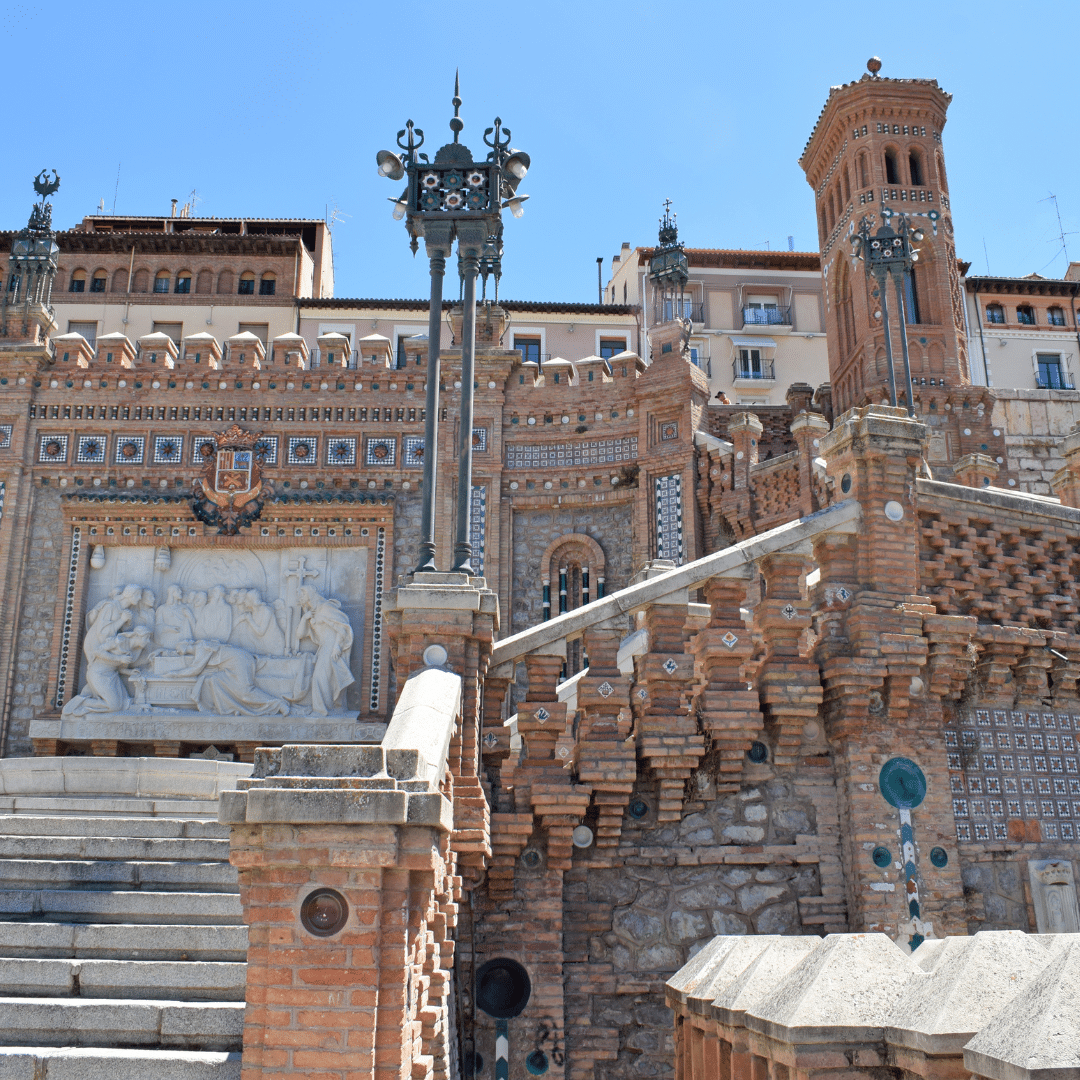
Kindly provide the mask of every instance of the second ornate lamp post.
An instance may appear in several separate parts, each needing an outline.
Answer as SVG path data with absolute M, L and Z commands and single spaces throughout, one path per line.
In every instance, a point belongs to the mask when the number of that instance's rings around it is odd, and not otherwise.
M 897 396 L 892 347 L 892 335 L 887 282 L 891 278 L 895 288 L 900 325 L 900 337 L 906 384 L 906 405 L 909 416 L 915 416 L 908 344 L 906 302 L 910 292 L 909 284 L 914 264 L 920 255 L 911 242 L 923 241 L 924 235 L 921 229 L 913 227 L 907 214 L 888 214 L 884 224 L 871 236 L 869 218 L 863 217 L 859 229 L 852 237 L 853 259 L 862 259 L 867 276 L 873 276 L 878 286 L 875 295 L 880 296 L 885 334 L 885 347 L 891 406 L 897 407 Z M 898 229 L 892 226 L 892 217 L 898 217 Z
M 436 152 L 433 163 L 421 150 L 425 134 L 410 121 L 397 135 L 398 152 L 383 150 L 376 156 L 380 174 L 392 180 L 408 179 L 407 187 L 394 202 L 394 218 L 405 218 L 414 253 L 422 236 L 430 262 L 431 288 L 429 314 L 422 515 L 419 560 L 414 572 L 436 571 L 434 518 L 437 460 L 442 289 L 446 262 L 456 238 L 463 287 L 462 376 L 457 511 L 453 572 L 472 574 L 470 531 L 475 344 L 476 279 L 494 277 L 496 300 L 501 269 L 503 208 L 520 218 L 525 197 L 516 191 L 531 162 L 527 153 L 509 148 L 510 132 L 498 118 L 484 133 L 484 142 L 491 150 L 481 162 L 458 140 L 465 123 L 459 117 L 461 102 L 457 78 L 453 100 L 454 115 L 449 123 L 454 139 Z

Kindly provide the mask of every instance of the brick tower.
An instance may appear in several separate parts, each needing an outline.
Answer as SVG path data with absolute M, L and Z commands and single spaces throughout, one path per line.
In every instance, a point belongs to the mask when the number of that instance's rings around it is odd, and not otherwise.
M 879 78 L 880 61 L 874 58 L 859 81 L 832 88 L 800 161 L 815 195 L 825 293 L 830 375 L 837 413 L 888 397 L 881 301 L 873 296 L 874 282 L 851 257 L 851 235 L 866 215 L 874 232 L 891 214 L 906 213 L 924 234 L 907 299 L 912 380 L 918 412 L 944 410 L 945 401 L 970 384 L 959 270 L 956 257 L 941 135 L 951 97 L 933 80 Z M 902 384 L 897 311 L 892 304 L 893 339 L 898 389 Z M 950 442 L 944 457 L 954 459 L 958 448 Z

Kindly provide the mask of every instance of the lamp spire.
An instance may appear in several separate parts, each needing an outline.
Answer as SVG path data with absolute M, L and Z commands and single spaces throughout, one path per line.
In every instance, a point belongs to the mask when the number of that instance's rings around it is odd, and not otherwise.
M 459 135 L 464 125 L 459 116 L 459 112 L 462 101 L 460 97 L 460 90 L 459 69 L 455 69 L 455 88 L 452 103 L 454 107 L 454 117 L 450 120 L 449 125 L 454 133 L 453 138 L 453 143 L 458 143 L 459 139 Z

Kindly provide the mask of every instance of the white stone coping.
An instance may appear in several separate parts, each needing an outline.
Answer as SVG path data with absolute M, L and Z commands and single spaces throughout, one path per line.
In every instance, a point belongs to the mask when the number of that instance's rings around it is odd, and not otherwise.
M 223 790 L 234 788 L 237 780 L 251 775 L 252 764 L 201 759 L 90 757 L 27 757 L 0 759 L 0 793 L 7 795 L 34 795 L 123 796 L 149 798 L 167 796 L 175 798 L 216 799 Z
M 976 1074 L 998 1080 L 1080 1080 L 1080 935 L 1046 935 L 1059 939 L 1049 962 L 1038 977 L 1032 980 L 983 1026 L 963 1050 L 964 1068 Z
M 462 698 L 462 678 L 454 672 L 440 668 L 426 668 L 412 675 L 405 683 L 382 740 L 383 750 L 419 750 L 426 764 L 416 774 L 436 787 L 441 781 L 446 765 L 449 746 L 461 708 Z
M 960 1054 L 964 1046 L 989 1020 L 1044 971 L 1055 949 L 1056 939 L 1065 935 L 1030 935 L 1020 931 L 981 931 L 972 937 L 947 937 L 935 948 L 930 970 L 897 1005 L 886 1030 L 886 1041 L 935 1055 Z M 912 957 L 920 964 L 919 948 Z
M 1000 510 L 1052 518 L 1073 526 L 1080 526 L 1080 509 L 1062 505 L 1058 498 L 1034 494 L 1014 492 L 995 487 L 976 488 L 923 478 L 916 478 L 916 493 L 927 501 L 920 503 L 920 509 L 932 509 L 934 499 L 945 499 Z
M 802 545 L 816 535 L 834 531 L 855 532 L 861 515 L 860 505 L 851 499 L 792 522 L 788 523 L 693 562 L 655 576 L 497 642 L 493 648 L 490 664 L 492 669 L 502 664 L 512 662 L 561 640 L 571 640 L 581 636 L 587 628 L 635 611 L 680 593 L 684 603 L 687 590 L 696 589 L 710 579 L 719 576 L 737 576 L 749 566 L 766 555 Z
M 975 935 L 931 939 L 910 955 L 883 933 L 833 934 L 825 938 L 766 936 L 755 937 L 717 936 L 666 982 L 666 996 L 670 1006 L 709 1017 L 726 1027 L 744 1027 L 783 1044 L 847 1046 L 885 1043 L 932 1057 L 961 1057 L 967 1072 L 994 1080 L 1080 1080 L 1080 934 L 1034 935 L 1016 931 L 982 931 Z

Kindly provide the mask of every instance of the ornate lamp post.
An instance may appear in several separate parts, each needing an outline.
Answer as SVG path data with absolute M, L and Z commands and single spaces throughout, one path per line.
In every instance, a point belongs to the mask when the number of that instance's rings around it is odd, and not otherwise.
M 872 295 L 880 298 L 885 332 L 885 345 L 891 406 L 897 407 L 897 397 L 892 348 L 892 335 L 887 282 L 890 277 L 895 287 L 900 324 L 900 337 L 905 376 L 907 408 L 909 416 L 914 416 L 914 407 L 907 332 L 906 300 L 913 266 L 920 256 L 912 242 L 921 242 L 925 236 L 922 230 L 912 225 L 907 214 L 884 213 L 885 223 L 871 236 L 871 220 L 863 216 L 859 229 L 852 237 L 852 260 L 862 260 L 867 277 L 873 276 L 877 286 Z M 898 219 L 898 227 L 894 228 L 891 221 L 894 217 Z
M 420 558 L 414 572 L 435 571 L 434 511 L 436 486 L 442 289 L 446 261 L 456 238 L 463 289 L 462 376 L 457 511 L 453 572 L 472 573 L 472 548 L 469 536 L 472 482 L 472 430 L 474 393 L 476 278 L 482 275 L 485 296 L 489 277 L 493 277 L 497 301 L 503 248 L 501 211 L 505 208 L 520 218 L 527 195 L 517 195 L 517 187 L 531 165 L 528 154 L 509 147 L 511 133 L 498 116 L 483 137 L 490 151 L 481 162 L 458 140 L 464 124 L 460 117 L 459 81 L 455 77 L 454 115 L 449 123 L 454 140 L 437 150 L 433 163 L 421 150 L 425 134 L 410 121 L 397 135 L 398 152 L 383 150 L 376 157 L 380 174 L 392 180 L 408 179 L 407 187 L 393 203 L 395 219 L 405 218 L 414 254 L 423 236 L 430 264 L 431 285 L 429 320 Z
M 40 305 L 51 311 L 51 296 L 54 279 L 57 272 L 59 251 L 52 226 L 52 204 L 46 201 L 60 187 L 60 180 L 55 170 L 51 181 L 44 169 L 34 180 L 34 189 L 42 197 L 34 206 L 27 226 L 15 235 L 9 260 L 9 282 L 0 285 L 0 322 L 6 335 L 8 306 L 23 303 L 25 313 L 34 305 Z

